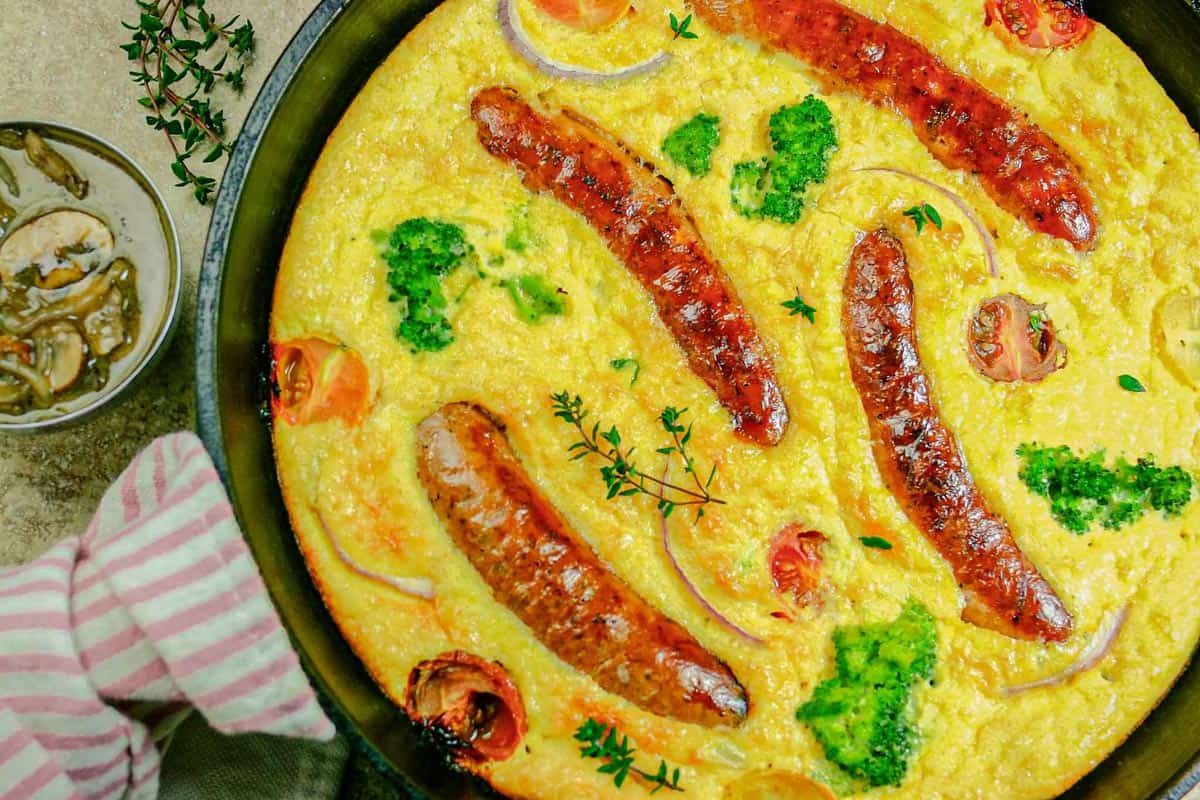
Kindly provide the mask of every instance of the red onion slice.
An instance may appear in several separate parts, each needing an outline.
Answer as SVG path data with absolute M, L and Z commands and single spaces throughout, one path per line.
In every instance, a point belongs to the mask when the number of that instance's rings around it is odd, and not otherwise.
M 672 567 L 688 591 L 707 613 L 719 624 L 749 643 L 762 647 L 766 642 L 740 627 L 718 611 L 709 601 L 705 599 L 698 589 L 686 575 L 676 557 L 671 546 L 668 526 L 666 517 L 660 510 L 660 532 L 664 551 Z
M 515 52 L 545 74 L 551 77 L 590 83 L 600 83 L 612 80 L 623 80 L 656 71 L 666 65 L 671 57 L 664 50 L 642 62 L 610 72 L 593 70 L 558 61 L 542 54 L 537 50 L 521 23 L 514 0 L 498 0 L 497 17 L 504 38 Z
M 989 230 L 968 203 L 959 195 L 939 184 L 921 176 L 901 169 L 888 167 L 864 167 L 851 170 L 853 172 L 866 172 L 889 173 L 908 178 L 936 191 L 951 201 L 970 222 L 982 240 L 991 277 L 999 277 L 998 257 L 994 238 Z
M 1089 644 L 1074 662 L 1062 671 L 1038 680 L 1001 689 L 1001 694 L 1010 697 L 1034 689 L 1059 685 L 1075 675 L 1092 669 L 1107 655 L 1127 620 L 1130 606 L 1126 605 L 1116 614 L 1106 628 L 1099 631 Z
M 319 510 L 313 509 L 324 532 L 333 546 L 340 560 L 349 568 L 357 574 L 390 587 L 404 594 L 424 599 L 431 599 L 436 595 L 432 579 L 421 577 L 394 577 L 375 572 L 359 564 L 347 553 Z

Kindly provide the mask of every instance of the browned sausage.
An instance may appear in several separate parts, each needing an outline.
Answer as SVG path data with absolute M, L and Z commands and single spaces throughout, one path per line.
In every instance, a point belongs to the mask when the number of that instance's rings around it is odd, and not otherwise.
M 942 164 L 977 174 L 994 201 L 1034 229 L 1069 242 L 1078 250 L 1090 250 L 1096 242 L 1097 224 L 1094 200 L 1077 168 L 1046 132 L 974 81 L 950 69 L 921 44 L 887 24 L 876 22 L 832 0 L 691 0 L 698 14 L 720 31 L 739 34 L 788 53 L 812 65 L 833 82 L 879 105 L 896 109 L 909 119 L 917 136 Z
M 542 495 L 513 453 L 501 425 L 483 407 L 467 403 L 451 403 L 424 420 L 418 428 L 418 472 L 432 502 L 457 544 L 488 584 L 497 600 L 514 612 L 551 651 L 568 664 L 592 677 L 600 686 L 653 713 L 700 725 L 738 725 L 748 713 L 748 695 L 727 666 L 704 649 L 685 629 L 648 604 L 608 568 Z
M 1074 621 L 1052 588 L 1020 550 L 1005 520 L 993 513 L 976 485 L 954 435 L 941 420 L 920 360 L 915 329 L 913 288 L 901 243 L 884 229 L 866 235 L 854 248 L 844 285 L 843 331 L 847 344 L 852 380 L 858 390 L 871 432 L 875 458 L 887 485 L 910 517 L 947 561 L 966 597 L 963 619 L 1017 638 L 1061 641 L 1069 637 Z
M 488 151 L 518 168 L 531 191 L 552 193 L 559 201 L 583 215 L 651 295 L 659 315 L 684 352 L 693 371 L 706 382 L 732 416 L 737 434 L 764 446 L 780 442 L 788 422 L 788 411 L 768 353 L 728 278 L 712 256 L 669 184 L 644 162 L 591 123 L 567 112 L 552 119 L 539 114 L 512 89 L 493 87 L 478 92 L 471 105 L 480 140 Z

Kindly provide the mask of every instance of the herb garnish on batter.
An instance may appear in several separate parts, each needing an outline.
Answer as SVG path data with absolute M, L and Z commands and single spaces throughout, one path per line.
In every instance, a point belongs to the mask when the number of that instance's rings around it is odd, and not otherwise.
M 1145 386 L 1134 376 L 1127 374 L 1121 374 L 1118 380 L 1119 386 L 1126 391 L 1137 393 L 1142 393 L 1146 391 Z
M 672 437 L 672 443 L 659 448 L 654 452 L 669 457 L 677 455 L 683 462 L 685 473 L 691 477 L 694 488 L 674 484 L 639 470 L 632 458 L 636 448 L 623 448 L 621 435 L 614 424 L 605 432 L 598 420 L 588 431 L 583 422 L 589 415 L 580 396 L 563 391 L 552 395 L 554 416 L 574 426 L 580 438 L 567 448 L 575 461 L 593 454 L 609 462 L 599 470 L 607 487 L 606 500 L 643 494 L 656 499 L 658 508 L 666 518 L 679 506 L 695 506 L 697 519 L 704 515 L 706 504 L 726 502 L 711 495 L 710 488 L 716 476 L 717 467 L 713 465 L 706 479 L 702 480 L 694 459 L 687 450 L 692 434 L 692 424 L 683 425 L 681 420 L 687 409 L 665 408 L 659 418 L 664 431 Z
M 613 369 L 619 371 L 631 366 L 634 370 L 630 382 L 630 387 L 635 385 L 640 375 L 640 362 L 635 358 L 629 357 L 610 360 L 610 365 Z
M 922 232 L 926 222 L 931 223 L 940 231 L 943 227 L 943 222 L 938 211 L 931 205 L 927 203 L 913 206 L 902 213 L 913 220 L 918 235 Z
M 670 27 L 673 33 L 673 39 L 697 39 L 699 35 L 688 29 L 693 19 L 693 14 L 688 14 L 681 22 L 672 11 L 669 15 Z
M 631 746 L 627 735 L 618 735 L 616 726 L 608 726 L 589 717 L 574 733 L 575 740 L 581 742 L 580 755 L 584 758 L 598 758 L 606 762 L 597 768 L 597 772 L 611 775 L 616 788 L 620 788 L 631 772 L 654 785 L 649 794 L 653 794 L 664 788 L 675 791 L 684 791 L 679 785 L 680 768 L 671 769 L 661 758 L 657 771 L 652 774 L 634 766 L 634 754 L 637 750 Z
M 800 315 L 804 317 L 811 323 L 815 324 L 815 316 L 816 308 L 806 303 L 798 291 L 794 298 L 783 302 L 782 305 L 790 311 L 789 316 L 795 316 Z

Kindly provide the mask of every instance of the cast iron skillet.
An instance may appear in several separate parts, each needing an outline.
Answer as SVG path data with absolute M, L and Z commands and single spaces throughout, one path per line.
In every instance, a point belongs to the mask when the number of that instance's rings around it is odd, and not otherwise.
M 275 603 L 309 673 L 339 725 L 411 798 L 480 798 L 494 795 L 471 779 L 447 769 L 439 754 L 421 741 L 407 719 L 381 694 L 342 638 L 312 585 L 294 540 L 276 480 L 269 431 L 262 410 L 268 318 L 279 256 L 297 200 L 322 146 L 345 109 L 374 69 L 438 0 L 323 0 L 294 38 L 267 79 L 244 125 L 217 198 L 200 277 L 196 355 L 199 430 L 230 492 L 237 515 Z M 1065 796 L 1074 800 L 1178 800 L 1200 781 L 1200 740 L 1192 733 L 1200 727 L 1200 666 L 1193 664 L 1168 696 L 1124 746 Z M 1132 45 L 1196 128 L 1200 130 L 1200 13 L 1185 0 L 1093 0 L 1088 10 Z

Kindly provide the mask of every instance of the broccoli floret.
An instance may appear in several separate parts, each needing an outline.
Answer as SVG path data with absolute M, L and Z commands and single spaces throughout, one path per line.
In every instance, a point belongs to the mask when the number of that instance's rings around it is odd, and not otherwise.
M 801 195 L 787 191 L 782 191 L 775 188 L 764 194 L 759 212 L 760 217 L 773 219 L 786 224 L 791 224 L 799 220 L 803 207 L 803 200 Z
M 823 182 L 827 176 L 829 157 L 837 142 L 831 114 L 825 102 L 810 95 L 801 104 L 782 107 L 771 116 L 767 124 L 773 154 L 760 162 L 745 162 L 735 167 L 731 187 L 732 203 L 736 211 L 749 218 L 772 219 L 788 224 L 796 222 L 802 212 L 804 193 L 810 184 Z
M 734 208 L 742 215 L 752 219 L 757 215 L 763 204 L 763 186 L 766 176 L 766 160 L 760 161 L 743 162 L 735 165 L 733 172 L 731 184 L 731 198 Z
M 562 315 L 566 310 L 566 297 L 540 275 L 529 274 L 502 281 L 501 285 L 507 289 L 516 308 L 518 316 L 527 323 L 536 324 L 545 316 Z
M 913 750 L 913 731 L 909 717 L 910 693 L 907 687 L 893 684 L 877 686 L 846 682 L 838 677 L 819 684 L 810 701 L 797 714 L 811 729 L 824 750 L 827 758 L 853 776 L 867 781 L 871 786 L 900 785 L 907 769 L 907 761 Z
M 798 149 L 811 152 L 830 149 L 836 145 L 836 136 L 834 131 L 832 115 L 826 103 L 809 94 L 800 104 L 782 107 L 770 117 L 768 125 L 770 139 L 776 152 L 783 152 Z
M 1152 459 L 1139 459 L 1137 466 L 1139 472 L 1138 485 L 1148 491 L 1150 505 L 1155 509 L 1163 512 L 1165 516 L 1178 516 L 1191 499 L 1193 488 L 1193 477 L 1179 466 L 1172 466 L 1164 469 L 1155 466 Z
M 673 161 L 686 169 L 691 175 L 698 177 L 706 175 L 711 169 L 711 155 L 720 142 L 719 118 L 712 115 L 701 113 L 684 123 L 669 134 L 662 143 L 662 151 Z
M 453 341 L 452 329 L 444 313 L 447 303 L 439 282 L 474 251 L 462 229 L 454 224 L 426 218 L 414 218 L 397 225 L 386 238 L 381 256 L 388 267 L 387 279 L 392 289 L 390 300 L 404 305 L 397 335 L 411 344 L 415 351 L 434 351 L 443 349 Z
M 840 628 L 833 634 L 839 675 L 847 675 L 876 686 L 890 681 L 907 685 L 914 680 L 925 680 L 931 676 L 935 661 L 936 635 L 932 616 L 920 605 L 910 601 L 897 619 L 891 622 Z
M 1078 534 L 1086 533 L 1095 521 L 1099 521 L 1106 529 L 1117 530 L 1138 520 L 1150 508 L 1161 511 L 1165 517 L 1178 516 L 1191 499 L 1193 488 L 1193 477 L 1178 466 L 1163 468 L 1157 466 L 1152 457 L 1146 457 L 1131 465 L 1121 458 L 1110 468 L 1105 466 L 1104 450 L 1099 450 L 1084 458 L 1077 457 L 1065 446 L 1046 448 L 1023 443 L 1016 452 L 1023 462 L 1017 474 L 1032 492 L 1049 499 L 1052 516 L 1068 530 Z
M 797 710 L 797 718 L 810 727 L 831 762 L 873 786 L 900 785 L 914 747 L 913 705 L 911 696 L 914 683 L 931 678 L 936 658 L 936 631 L 932 616 L 920 604 L 910 600 L 901 614 L 892 622 L 838 628 L 834 634 L 836 675 L 818 685 L 811 699 Z

